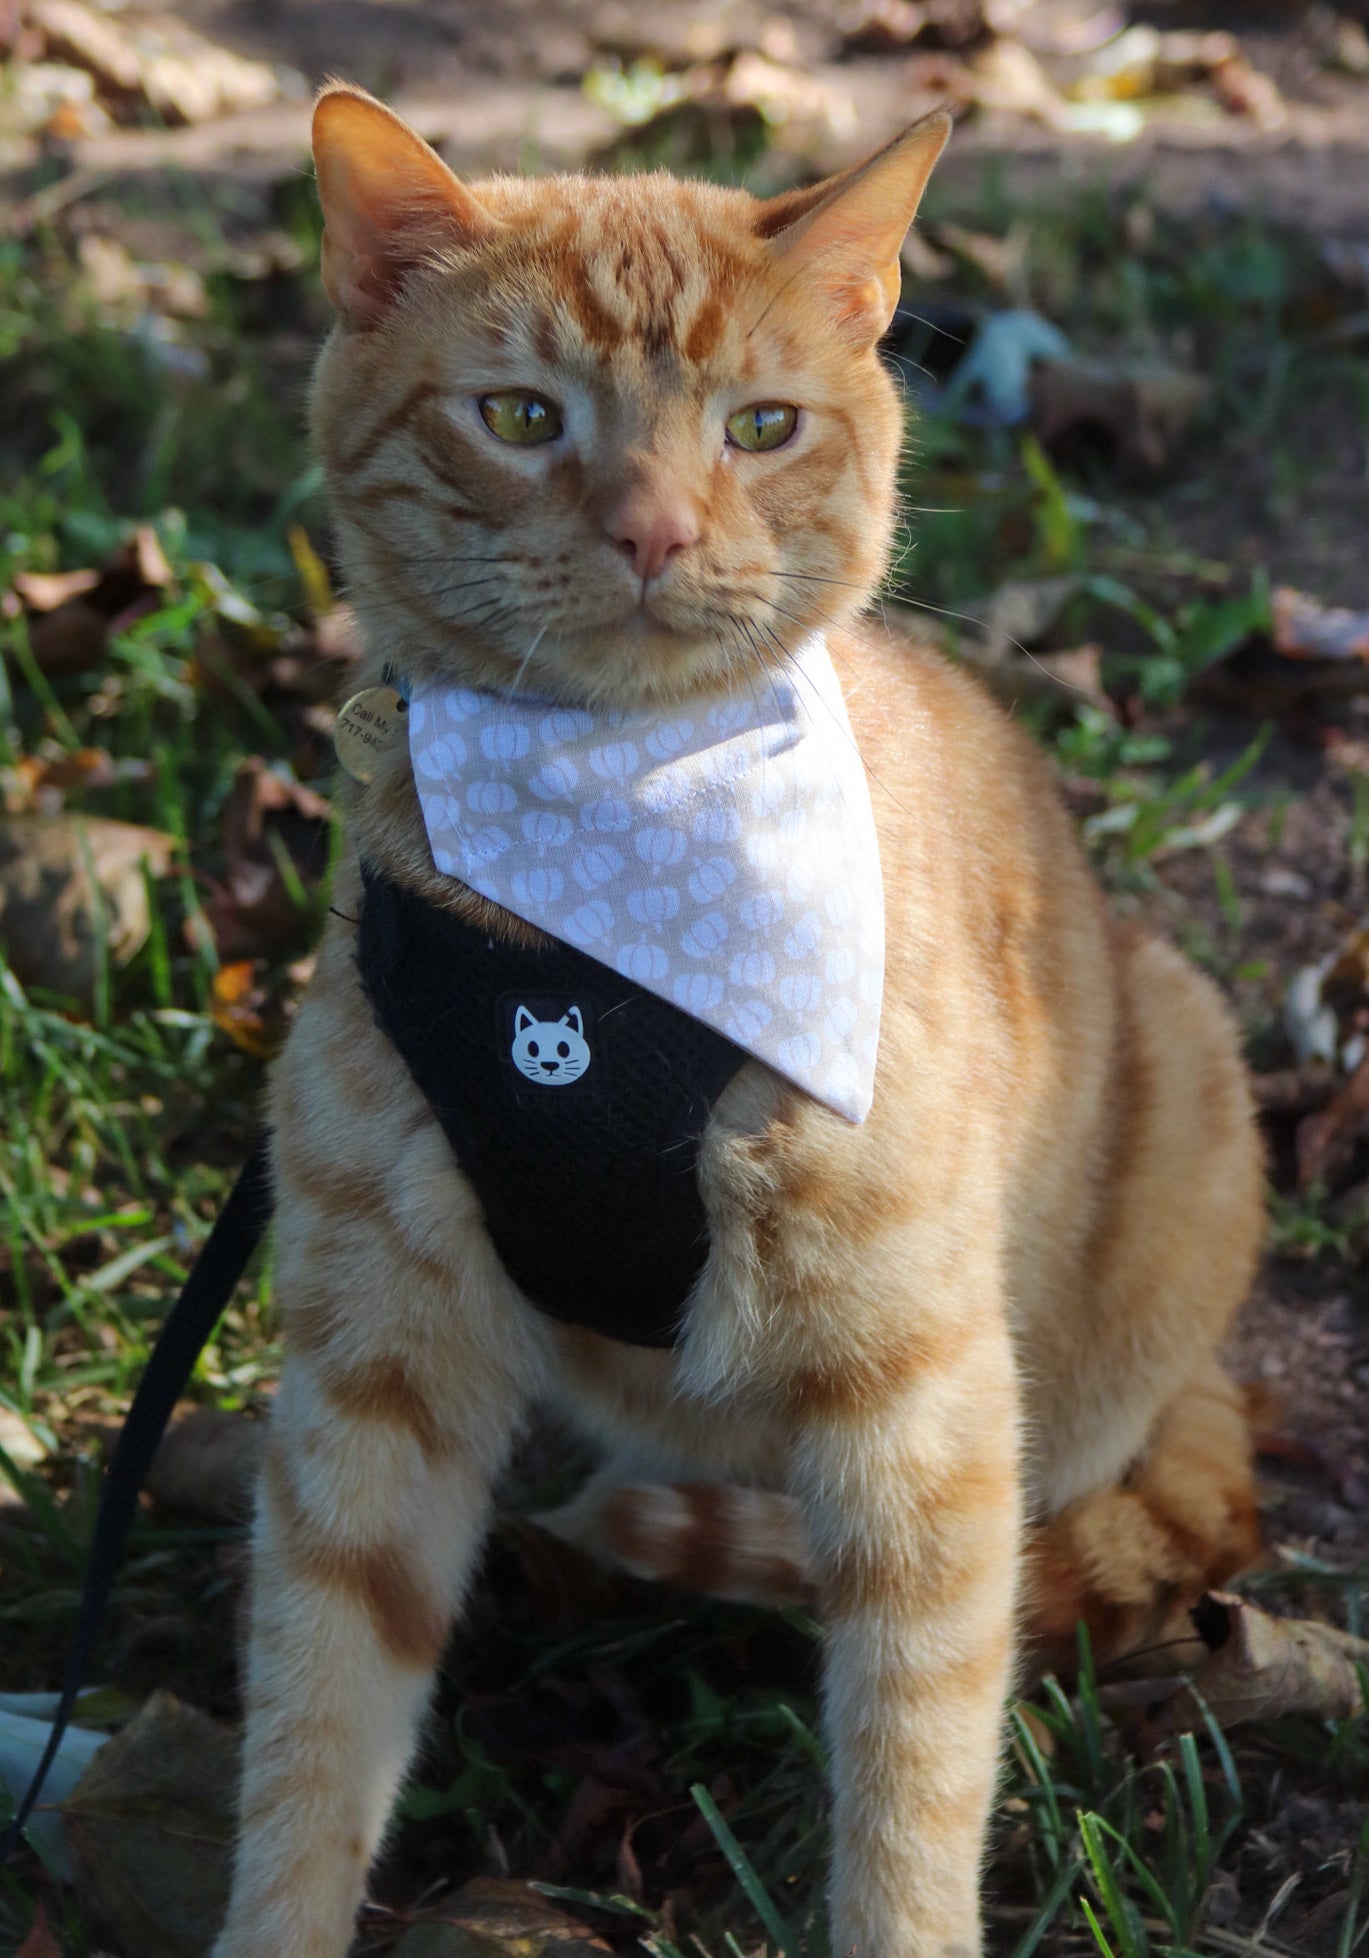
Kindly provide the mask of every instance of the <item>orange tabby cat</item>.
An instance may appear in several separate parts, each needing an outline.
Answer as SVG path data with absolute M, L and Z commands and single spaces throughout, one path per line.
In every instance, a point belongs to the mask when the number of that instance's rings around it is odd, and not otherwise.
M 257 1516 L 240 1851 L 220 1958 L 340 1958 L 488 1519 L 491 1485 L 535 1399 L 562 1402 L 609 1445 L 605 1474 L 554 1525 L 636 1568 L 754 1594 L 808 1592 L 823 1615 L 834 1829 L 832 1949 L 866 1958 L 966 1958 L 979 1951 L 978 1873 L 1023 1600 L 1029 1636 L 1058 1644 L 1081 1612 L 1116 1650 L 1253 1547 L 1248 1440 L 1238 1399 L 1211 1356 L 1248 1282 L 1261 1232 L 1261 1162 L 1234 1033 L 1214 989 L 1168 947 L 1109 920 L 1039 755 L 973 684 L 926 652 L 892 643 L 859 616 L 885 565 L 903 418 L 876 348 L 899 292 L 899 247 L 949 126 L 935 115 L 843 177 L 773 200 L 665 177 L 460 183 L 403 123 L 360 91 L 329 88 L 315 115 L 326 287 L 339 316 L 318 368 L 312 418 L 371 667 L 624 708 L 741 687 L 810 632 L 825 630 L 870 779 L 886 896 L 885 1002 L 873 1112 L 857 1127 L 753 1059 L 716 1100 L 699 1152 L 710 1249 L 674 1350 L 641 1350 L 550 1320 L 513 1286 L 450 1146 L 364 998 L 356 964 L 361 859 L 503 942 L 536 935 L 435 868 L 404 749 L 348 795 L 350 842 L 312 989 L 273 1080 L 271 1108 L 280 1214 L 277 1280 L 288 1344 Z M 771 448 L 737 446 L 738 416 L 786 437 Z M 547 415 L 557 438 L 523 439 Z

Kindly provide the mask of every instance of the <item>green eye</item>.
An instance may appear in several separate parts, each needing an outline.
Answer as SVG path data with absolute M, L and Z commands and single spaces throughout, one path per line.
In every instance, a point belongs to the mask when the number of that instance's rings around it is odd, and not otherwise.
M 477 404 L 486 426 L 501 441 L 524 445 L 540 444 L 554 439 L 561 434 L 563 425 L 560 411 L 554 404 L 535 394 L 522 391 L 508 391 L 482 396 Z
M 754 452 L 772 451 L 786 444 L 796 430 L 798 409 L 791 405 L 772 403 L 758 403 L 747 407 L 732 415 L 727 422 L 727 438 L 732 445 Z

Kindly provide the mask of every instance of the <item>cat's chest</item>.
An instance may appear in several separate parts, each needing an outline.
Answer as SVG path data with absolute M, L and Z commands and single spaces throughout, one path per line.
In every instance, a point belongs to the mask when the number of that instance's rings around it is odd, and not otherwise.
M 506 941 L 371 870 L 366 873 L 357 955 L 361 981 L 375 1017 L 425 1095 L 483 1209 L 487 1230 L 505 1268 L 527 1297 L 551 1316 L 638 1346 L 671 1346 L 678 1336 L 684 1306 L 708 1254 L 708 1225 L 698 1185 L 698 1145 L 712 1107 L 747 1056 L 725 1037 L 568 945 L 553 941 L 530 945 Z

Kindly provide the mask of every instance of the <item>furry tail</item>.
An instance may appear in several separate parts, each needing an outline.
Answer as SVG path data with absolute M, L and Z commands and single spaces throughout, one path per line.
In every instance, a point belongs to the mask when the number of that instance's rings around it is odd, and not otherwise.
M 1252 1442 L 1243 1395 L 1215 1364 L 1205 1369 L 1162 1411 L 1145 1454 L 1121 1483 L 1081 1499 L 1029 1533 L 1025 1549 L 1023 1616 L 1025 1659 L 1032 1674 L 1073 1664 L 1078 1619 L 1087 1623 L 1097 1658 L 1113 1663 L 1141 1649 L 1189 1633 L 1186 1612 L 1202 1591 L 1253 1561 L 1262 1545 L 1253 1487 Z M 771 1605 L 813 1605 L 816 1591 L 801 1516 L 792 1498 L 765 1490 L 702 1483 L 660 1484 L 614 1482 L 606 1476 L 594 1478 L 570 1504 L 535 1519 L 558 1538 L 632 1574 L 716 1596 Z
M 797 1504 L 784 1495 L 736 1485 L 624 1483 L 595 1477 L 570 1504 L 533 1519 L 555 1536 L 637 1577 L 659 1580 L 717 1597 L 776 1606 L 813 1602 L 805 1531 Z

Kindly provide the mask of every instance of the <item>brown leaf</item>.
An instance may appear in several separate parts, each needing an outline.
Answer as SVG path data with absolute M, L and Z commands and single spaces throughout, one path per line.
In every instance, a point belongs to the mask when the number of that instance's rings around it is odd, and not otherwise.
M 31 613 L 46 613 L 95 588 L 100 583 L 101 573 L 92 567 L 63 573 L 17 573 L 13 580 L 13 587 Z
M 1079 584 L 1074 576 L 1067 574 L 1034 579 L 1008 580 L 997 587 L 981 609 L 982 643 L 971 653 L 977 663 L 986 669 L 1006 665 L 1022 657 L 1025 649 L 1038 645 L 1054 626 Z
M 62 1952 L 48 1925 L 44 1903 L 39 1899 L 33 1923 L 22 1945 L 18 1950 L 15 1958 L 63 1958 Z
M 98 94 L 111 109 L 127 121 L 148 108 L 168 123 L 191 123 L 263 105 L 279 98 L 282 86 L 275 70 L 265 62 L 248 60 L 217 46 L 171 14 L 140 13 L 135 23 L 123 24 L 79 0 L 29 0 L 29 23 L 44 37 L 47 56 L 74 64 L 94 78 Z
M 29 633 L 30 646 L 36 664 L 45 675 L 56 677 L 97 670 L 104 663 L 109 633 L 109 616 L 87 598 L 78 598 L 31 623 Z
M 46 815 L 58 815 L 69 792 L 103 789 L 125 781 L 148 781 L 152 772 L 152 763 L 141 757 L 114 758 L 103 749 L 85 747 L 74 750 L 59 750 L 54 753 L 19 755 L 14 765 L 15 790 L 7 793 L 6 808 L 11 815 L 31 811 Z
M 29 612 L 29 639 L 35 661 L 45 674 L 56 675 L 96 670 L 103 664 L 108 636 L 154 605 L 175 579 L 154 528 L 140 524 L 97 571 L 88 569 L 59 574 L 21 573 L 13 579 L 13 589 Z
M 896 53 L 916 43 L 921 47 L 960 48 L 984 38 L 988 31 L 982 0 L 859 0 L 842 15 L 840 45 L 843 52 L 877 54 Z
M 1369 662 L 1369 611 L 1354 612 L 1344 608 L 1326 607 L 1310 595 L 1282 585 L 1271 594 L 1275 649 L 1284 656 L 1295 659 L 1353 660 Z
M 1102 438 L 1123 465 L 1151 471 L 1163 468 L 1209 394 L 1210 384 L 1202 377 L 1180 369 L 1153 367 L 1124 368 L 1087 360 L 1045 361 L 1035 363 L 1031 379 L 1033 422 L 1044 447 L 1054 450 L 1089 437 Z
M 1252 1076 L 1251 1086 L 1256 1108 L 1263 1117 L 1301 1117 L 1324 1108 L 1333 1097 L 1336 1086 L 1336 1078 L 1324 1064 L 1312 1063 L 1306 1065 Z
M 155 878 L 168 873 L 177 841 L 163 832 L 106 818 L 63 816 L 18 816 L 0 822 L 0 942 L 22 985 L 41 987 L 88 1002 L 93 997 L 102 941 L 114 965 L 126 964 L 143 945 L 151 927 L 143 861 Z
M 62 1809 L 83 1903 L 123 1948 L 144 1958 L 201 1958 L 219 1928 L 226 1907 L 234 1818 L 237 1749 L 232 1733 L 169 1694 L 159 1692 L 99 1751 Z
M 1238 54 L 1216 66 L 1212 78 L 1219 100 L 1229 112 L 1247 117 L 1262 131 L 1271 132 L 1284 128 L 1288 120 L 1288 110 L 1277 85 L 1271 76 L 1257 69 L 1244 57 Z
M 1010 709 L 1034 704 L 1052 719 L 1071 720 L 1082 703 L 1115 718 L 1116 709 L 1102 685 L 1101 648 L 1093 643 L 1076 648 L 1056 652 L 1030 653 L 991 667 L 985 675 L 994 693 Z
M 1325 1109 L 1304 1118 L 1297 1132 L 1298 1184 L 1303 1191 L 1316 1184 L 1329 1188 L 1347 1169 L 1356 1143 L 1369 1132 L 1369 1058 L 1365 1059 Z
M 149 1494 L 157 1501 L 202 1517 L 238 1522 L 248 1513 L 267 1434 L 266 1424 L 238 1411 L 202 1407 L 187 1414 L 171 1427 L 160 1444 L 145 1483 Z
M 1021 275 L 1030 241 L 1030 233 L 1023 227 L 1015 227 L 1005 237 L 977 231 L 951 222 L 944 221 L 935 227 L 935 242 L 980 274 L 991 287 L 1005 295 L 1013 291 Z
M 273 1000 L 262 980 L 265 969 L 264 960 L 240 960 L 221 965 L 212 984 L 209 1008 L 212 1020 L 241 1049 L 259 1059 L 268 1059 L 279 1049 L 285 1033 L 287 1016 L 282 1002 Z
M 329 838 L 329 804 L 324 797 L 272 770 L 262 757 L 254 757 L 240 764 L 223 816 L 224 881 L 206 906 L 220 955 L 229 960 L 272 955 L 297 948 L 312 921 L 297 899 L 301 891 L 307 897 L 317 886 L 327 867 Z
M 600 1958 L 611 1949 L 603 1939 L 522 1883 L 490 1878 L 476 1878 L 442 1901 L 431 1916 L 411 1926 L 395 1948 L 394 1958 Z
M 1193 1671 L 1193 1688 L 1222 1727 L 1297 1713 L 1330 1720 L 1352 1717 L 1365 1706 L 1357 1669 L 1369 1666 L 1369 1642 L 1317 1621 L 1274 1618 L 1238 1596 L 1214 1592 L 1206 1594 L 1193 1609 L 1192 1619 L 1208 1654 Z M 1194 1712 L 1191 1696 L 1182 1685 L 1159 1713 L 1161 1731 L 1176 1732 L 1193 1724 Z

